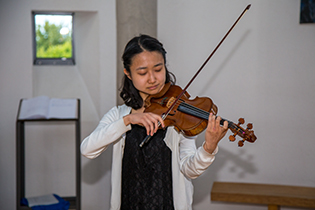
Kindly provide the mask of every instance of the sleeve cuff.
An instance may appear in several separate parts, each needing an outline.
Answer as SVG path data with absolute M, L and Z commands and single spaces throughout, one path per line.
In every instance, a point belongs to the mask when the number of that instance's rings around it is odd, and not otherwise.
M 204 143 L 203 141 L 201 152 L 202 150 L 203 155 L 206 156 L 213 156 L 217 154 L 219 149 L 217 145 L 216 149 L 211 153 L 208 153 L 204 148 L 205 141 Z
M 120 130 L 124 132 L 131 130 L 131 124 L 130 124 L 126 126 L 122 117 L 120 120 L 119 118 L 118 125 L 118 129 L 116 130 Z

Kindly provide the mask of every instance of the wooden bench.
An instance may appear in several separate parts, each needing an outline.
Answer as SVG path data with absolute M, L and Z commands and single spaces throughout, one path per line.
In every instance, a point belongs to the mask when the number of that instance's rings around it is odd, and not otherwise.
M 315 208 L 315 188 L 310 187 L 288 186 L 281 185 L 261 184 L 242 183 L 222 182 L 214 182 L 211 192 L 211 201 L 233 202 L 240 203 L 261 204 L 268 205 L 268 210 L 279 210 L 281 206 L 294 207 L 311 208 Z

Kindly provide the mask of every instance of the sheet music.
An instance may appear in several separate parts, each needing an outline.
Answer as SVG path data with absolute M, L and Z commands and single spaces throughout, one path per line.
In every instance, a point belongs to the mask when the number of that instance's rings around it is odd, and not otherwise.
M 64 99 L 52 98 L 50 102 L 48 119 L 51 118 L 69 118 L 71 119 L 76 118 L 77 114 L 77 100 L 75 99 Z
M 77 118 L 77 99 L 68 99 L 54 98 L 50 98 L 46 96 L 38 96 L 38 97 L 27 99 L 22 100 L 21 108 L 20 110 L 19 119 L 53 119 L 51 118 L 60 119 L 73 119 Z
M 48 114 L 48 110 L 47 107 L 49 106 L 50 98 L 46 96 L 41 96 L 37 97 L 29 99 L 25 99 L 22 101 L 21 108 L 20 112 L 19 119 L 35 119 L 46 118 Z

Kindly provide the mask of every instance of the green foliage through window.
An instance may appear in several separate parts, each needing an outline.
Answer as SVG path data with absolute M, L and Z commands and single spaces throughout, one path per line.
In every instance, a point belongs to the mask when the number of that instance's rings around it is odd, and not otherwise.
M 43 14 L 39 13 L 39 14 L 34 13 L 35 44 L 36 43 L 35 49 L 36 51 L 35 56 L 37 60 L 40 59 L 48 59 L 55 59 L 54 62 L 56 62 L 56 59 L 60 59 L 62 61 L 69 59 L 73 59 L 73 51 L 72 28 L 72 24 L 73 14 Z M 43 64 L 40 61 L 39 64 Z

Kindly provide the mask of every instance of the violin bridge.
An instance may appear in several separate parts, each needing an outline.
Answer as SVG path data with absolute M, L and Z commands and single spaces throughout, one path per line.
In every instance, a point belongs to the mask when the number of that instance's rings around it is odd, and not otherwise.
M 171 107 L 175 100 L 174 96 L 173 98 L 172 96 L 168 101 L 166 105 L 167 108 Z

